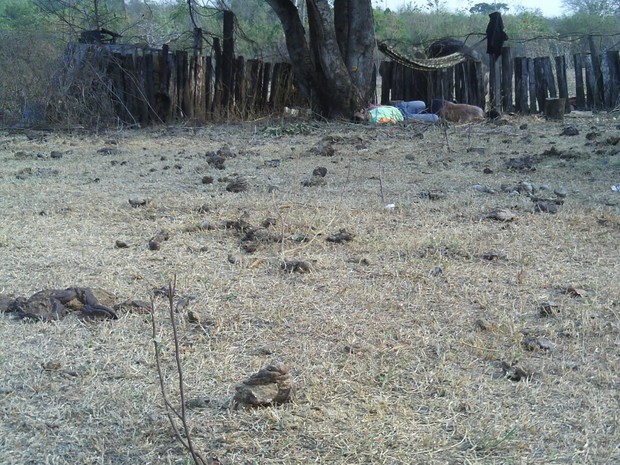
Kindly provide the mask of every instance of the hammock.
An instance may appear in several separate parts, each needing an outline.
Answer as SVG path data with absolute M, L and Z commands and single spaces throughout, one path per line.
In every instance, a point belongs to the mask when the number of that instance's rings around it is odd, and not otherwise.
M 399 52 L 384 42 L 378 42 L 378 46 L 379 50 L 394 61 L 406 67 L 418 70 L 427 71 L 452 67 L 469 59 L 468 55 L 457 52 L 443 57 L 433 58 L 411 58 Z

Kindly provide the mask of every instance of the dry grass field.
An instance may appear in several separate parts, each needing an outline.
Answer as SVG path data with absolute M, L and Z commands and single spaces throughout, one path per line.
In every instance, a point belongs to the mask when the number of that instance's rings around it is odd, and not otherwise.
M 620 464 L 620 194 L 610 187 L 620 183 L 620 127 L 611 114 L 549 122 L 529 116 L 467 126 L 383 127 L 277 120 L 196 128 L 174 127 L 97 134 L 26 131 L 0 131 L 0 294 L 28 297 L 40 290 L 90 286 L 112 292 L 118 301 L 154 299 L 157 334 L 169 397 L 178 406 L 174 348 L 166 299 L 153 294 L 177 276 L 177 318 L 191 436 L 202 454 L 221 464 Z M 118 320 L 86 321 L 73 313 L 57 321 L 20 320 L 14 313 L 0 313 L 0 464 L 192 464 L 166 418 L 155 362 L 150 315 L 122 308 Z M 288 366 L 296 387 L 291 403 L 248 409 L 233 409 L 234 386 L 274 360 Z M 148 240 L 165 228 L 170 236 L 151 251 Z M 233 180 L 242 192 L 226 191 Z

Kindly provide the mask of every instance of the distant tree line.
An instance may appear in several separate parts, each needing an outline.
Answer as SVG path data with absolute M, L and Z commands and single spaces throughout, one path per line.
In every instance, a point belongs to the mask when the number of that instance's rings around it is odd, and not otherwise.
M 122 34 L 120 42 L 156 47 L 168 44 L 173 48 L 191 48 L 193 27 L 201 27 L 206 40 L 221 36 L 222 10 L 231 9 L 236 16 L 235 39 L 236 52 L 247 57 L 277 58 L 286 59 L 287 52 L 282 24 L 266 0 L 167 0 L 155 2 L 147 0 L 34 0 L 0 0 L 0 31 L 12 31 L 61 32 L 67 41 L 77 40 L 81 31 L 103 27 Z M 514 11 L 504 2 L 480 2 L 456 12 L 448 11 L 441 0 L 430 0 L 420 6 L 415 2 L 409 2 L 396 11 L 375 6 L 375 35 L 378 40 L 389 40 L 402 46 L 405 51 L 423 46 L 438 38 L 448 36 L 463 37 L 485 31 L 489 12 L 501 11 L 509 37 L 557 36 L 587 34 L 613 34 L 620 31 L 620 0 L 564 0 L 565 14 L 556 18 L 546 18 L 537 10 L 519 9 Z M 301 12 L 305 0 L 295 0 Z

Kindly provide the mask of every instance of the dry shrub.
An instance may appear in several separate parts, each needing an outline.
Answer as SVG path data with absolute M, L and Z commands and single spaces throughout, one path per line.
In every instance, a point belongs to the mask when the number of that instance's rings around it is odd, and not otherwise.
M 0 91 L 0 124 L 5 127 L 59 126 L 64 127 L 73 127 L 77 125 L 91 128 L 110 125 L 116 122 L 114 102 L 114 96 L 110 94 L 110 85 L 105 76 L 105 66 L 98 56 L 77 56 L 74 52 L 75 48 L 68 47 L 64 41 L 52 34 L 20 34 L 13 32 L 4 32 L 0 36 L 3 46 L 0 50 L 0 80 L 3 84 Z M 79 62 L 79 57 L 85 61 Z

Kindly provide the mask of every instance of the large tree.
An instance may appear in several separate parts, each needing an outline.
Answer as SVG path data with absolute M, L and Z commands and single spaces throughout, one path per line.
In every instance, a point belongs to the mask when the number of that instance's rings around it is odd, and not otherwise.
M 373 61 L 375 45 L 373 12 L 370 0 L 306 0 L 307 32 L 302 19 L 301 13 L 294 0 L 266 0 L 278 16 L 283 26 L 289 55 L 297 81 L 304 93 L 310 98 L 313 105 L 318 112 L 327 117 L 348 117 L 368 103 L 372 99 L 374 78 Z

